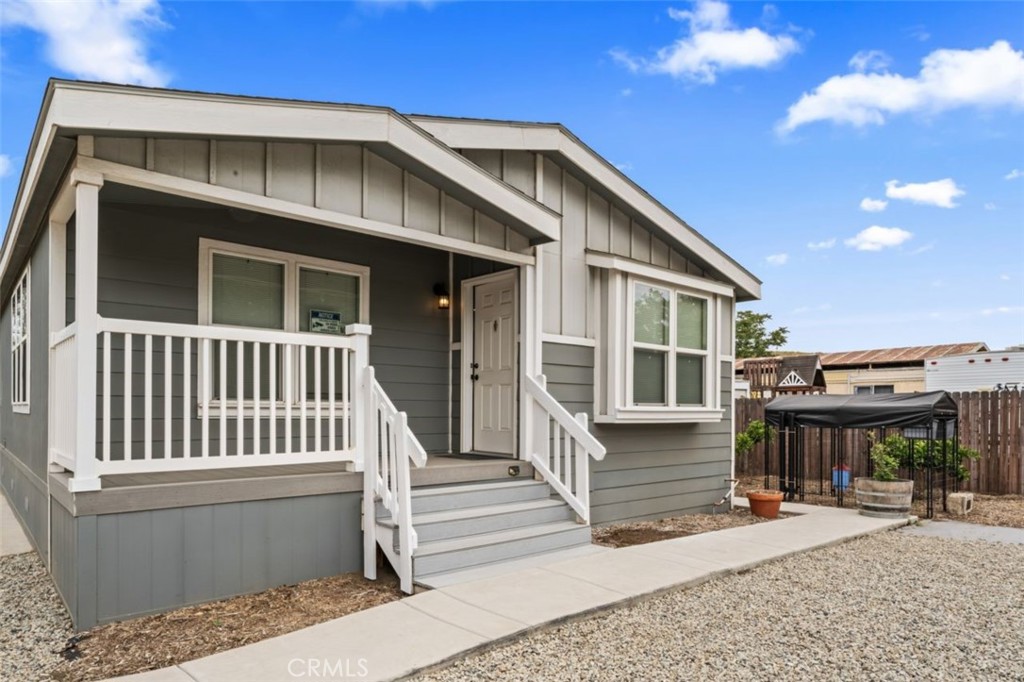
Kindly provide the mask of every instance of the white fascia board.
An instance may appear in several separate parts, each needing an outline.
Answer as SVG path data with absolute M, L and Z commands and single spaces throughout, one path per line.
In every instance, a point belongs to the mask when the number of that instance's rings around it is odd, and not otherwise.
M 57 132 L 49 106 L 50 99 L 49 92 L 42 105 L 43 117 L 38 124 L 28 151 L 29 160 L 23 171 L 0 255 L 0 281 L 11 265 L 10 261 L 14 246 L 18 240 L 25 215 L 29 205 L 29 201 L 35 192 L 41 170 Z
M 586 252 L 585 261 L 588 266 L 619 271 L 649 279 L 668 283 L 709 293 L 721 295 L 730 298 L 734 297 L 734 288 L 730 285 L 677 272 L 656 266 L 649 265 L 617 256 L 613 256 L 602 253 Z
M 572 136 L 561 127 L 554 124 L 518 124 L 513 122 L 443 119 L 412 116 L 411 120 L 453 148 L 522 150 L 557 153 L 592 177 L 600 185 L 661 229 L 678 243 L 701 258 L 736 284 L 737 288 L 755 299 L 761 298 L 761 282 L 750 273 L 630 181 L 599 156 Z
M 396 117 L 390 120 L 388 142 L 392 145 L 465 188 L 487 203 L 519 219 L 552 241 L 559 241 L 561 234 L 561 216 L 502 182 L 448 147 L 439 145 L 436 140 L 420 128 L 403 119 Z

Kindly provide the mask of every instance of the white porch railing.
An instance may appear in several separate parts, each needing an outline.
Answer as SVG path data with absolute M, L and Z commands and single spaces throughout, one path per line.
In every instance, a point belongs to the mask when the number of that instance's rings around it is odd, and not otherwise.
M 109 474 L 335 461 L 351 461 L 358 470 L 360 462 L 353 425 L 353 378 L 368 362 L 366 335 L 331 336 L 282 332 L 269 330 L 160 323 L 98 318 L 99 326 L 97 474 Z M 61 380 L 55 403 L 73 405 L 74 387 Z M 58 362 L 65 348 L 58 343 L 53 346 Z M 65 447 L 58 435 L 56 448 Z
M 369 448 L 365 459 L 363 508 L 364 536 L 364 573 L 368 579 L 376 579 L 376 546 L 380 546 L 399 577 L 401 589 L 407 593 L 412 593 L 413 568 L 412 557 L 418 543 L 417 536 L 412 524 L 411 498 L 410 461 L 418 467 L 426 466 L 427 454 L 408 426 L 406 413 L 398 411 L 375 378 L 374 367 L 367 367 L 364 374 L 363 395 L 368 404 L 366 431 Z M 378 500 L 389 513 L 395 528 L 382 533 L 377 524 L 376 505 Z
M 50 351 L 52 359 L 50 381 L 50 408 L 53 412 L 52 429 L 50 436 L 50 460 L 67 468 L 74 469 L 76 456 L 77 384 L 77 326 L 73 323 L 62 330 L 52 335 L 50 341 Z
M 545 378 L 541 374 L 539 381 L 529 376 L 524 377 L 525 391 L 530 403 L 528 409 L 532 410 L 532 445 L 529 451 L 529 460 L 540 475 L 570 506 L 577 514 L 583 523 L 590 524 L 589 459 L 603 460 L 607 450 L 588 430 L 586 413 L 580 413 L 573 416 L 547 391 Z

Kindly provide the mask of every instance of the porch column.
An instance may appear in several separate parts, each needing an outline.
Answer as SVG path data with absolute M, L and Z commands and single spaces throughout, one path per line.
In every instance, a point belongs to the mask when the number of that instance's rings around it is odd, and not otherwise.
M 541 325 L 542 317 L 538 281 L 539 266 L 527 264 L 520 266 L 520 282 L 521 286 L 520 301 L 520 374 L 519 381 L 520 403 L 520 412 L 518 440 L 518 459 L 528 459 L 533 442 L 534 424 L 533 402 L 525 392 L 525 376 L 535 379 L 542 373 L 541 358 Z M 536 246 L 534 250 L 539 264 L 541 249 Z
M 75 309 L 77 361 L 76 373 L 78 394 L 75 438 L 76 448 L 75 472 L 69 486 L 72 492 L 99 490 L 101 486 L 96 464 L 97 374 L 97 321 L 99 191 L 103 184 L 103 175 L 75 169 L 70 180 L 75 192 Z

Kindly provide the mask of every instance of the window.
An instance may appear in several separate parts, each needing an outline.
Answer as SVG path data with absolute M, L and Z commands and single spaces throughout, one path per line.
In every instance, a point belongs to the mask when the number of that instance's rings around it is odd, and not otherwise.
M 30 364 L 30 268 L 26 269 L 12 292 L 11 303 L 11 396 L 12 407 L 15 412 L 29 413 L 29 391 L 31 375 Z
M 633 283 L 632 396 L 632 404 L 636 406 L 666 406 L 671 407 L 704 406 L 708 403 L 705 378 L 709 344 L 708 331 L 708 299 L 695 295 L 638 281 Z
M 872 385 L 862 386 L 855 386 L 855 394 L 860 395 L 868 395 L 873 394 L 877 395 L 884 394 L 894 394 L 894 385 L 878 385 L 870 386 Z
M 292 332 L 335 333 L 352 323 L 365 323 L 368 319 L 368 267 L 204 239 L 200 243 L 200 324 L 224 325 Z M 223 397 L 233 402 L 238 394 L 236 347 L 230 342 L 226 351 L 225 382 L 222 397 L 220 382 L 215 380 L 211 388 L 215 402 Z M 256 395 L 253 379 L 254 360 L 250 346 L 243 356 L 242 398 L 247 401 Z M 270 372 L 259 372 L 259 396 L 270 399 Z M 276 387 L 278 392 L 283 391 L 284 351 L 278 347 Z M 313 398 L 314 366 L 311 347 L 307 364 L 307 398 Z M 263 343 L 260 347 L 260 367 L 270 367 L 270 347 Z M 212 355 L 212 377 L 220 377 L 220 354 L 216 348 Z M 335 385 L 340 386 L 341 367 L 336 367 L 339 377 Z M 293 357 L 296 370 L 299 358 Z M 322 324 L 329 317 L 331 325 Z M 329 383 L 324 379 L 321 386 L 326 387 Z
M 591 309 L 595 337 L 594 420 L 599 423 L 689 423 L 722 421 L 726 412 L 722 404 L 722 389 L 731 385 L 731 368 L 726 364 L 732 362 L 734 290 L 730 285 L 617 257 L 589 253 L 587 260 L 597 283 Z

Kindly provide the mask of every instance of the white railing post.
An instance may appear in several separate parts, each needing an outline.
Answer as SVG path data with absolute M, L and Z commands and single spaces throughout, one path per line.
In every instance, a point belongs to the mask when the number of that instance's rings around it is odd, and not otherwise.
M 86 399 L 76 401 L 75 471 L 68 488 L 73 492 L 99 490 L 101 485 L 97 470 L 96 452 L 97 420 L 96 414 L 98 326 L 97 293 L 98 283 L 98 247 L 99 191 L 103 184 L 102 174 L 74 170 L 71 179 L 75 192 L 76 247 L 75 252 L 75 297 L 77 334 L 76 391 Z
M 394 475 L 399 519 L 399 538 L 400 588 L 407 594 L 412 592 L 413 571 L 412 556 L 414 549 L 411 507 L 411 492 L 408 450 L 408 435 L 407 416 L 405 412 L 399 412 L 395 421 L 397 432 L 395 440 L 396 452 Z
M 589 488 L 589 457 L 582 447 L 577 443 L 575 450 L 576 459 L 575 463 L 576 469 L 576 497 L 580 500 L 582 507 L 586 510 L 586 514 L 582 519 L 582 523 L 589 524 L 590 501 Z M 582 412 L 574 415 L 575 420 L 580 424 L 582 428 L 589 431 L 588 424 L 588 415 Z
M 375 413 L 373 406 L 374 380 L 374 370 L 369 364 L 369 336 L 372 329 L 367 325 L 354 324 L 346 326 L 346 334 L 355 338 L 350 356 L 352 364 L 350 375 L 353 379 L 352 397 L 346 396 L 346 401 L 351 400 L 354 404 L 348 412 L 352 420 L 351 430 L 356 470 L 363 470 L 363 499 L 362 503 L 363 533 L 364 576 L 371 580 L 377 577 L 376 555 L 377 537 L 375 488 L 377 475 L 377 451 L 374 425 Z

